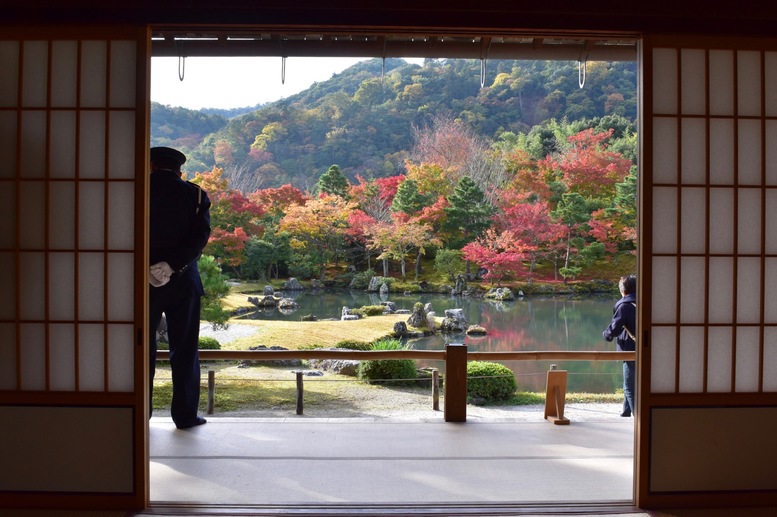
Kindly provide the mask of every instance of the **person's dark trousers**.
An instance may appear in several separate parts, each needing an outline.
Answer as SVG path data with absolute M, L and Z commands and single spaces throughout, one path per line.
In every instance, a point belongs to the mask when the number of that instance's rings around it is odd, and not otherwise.
M 623 385 L 624 399 L 622 416 L 632 416 L 635 412 L 635 378 L 636 374 L 634 361 L 623 361 Z
M 160 288 L 153 288 L 149 297 L 150 311 L 149 323 L 151 348 L 150 353 L 150 389 L 153 388 L 153 383 L 156 359 L 156 331 L 163 312 L 166 317 L 173 385 L 173 394 L 171 406 L 171 417 L 177 426 L 186 426 L 196 420 L 200 395 L 200 367 L 198 349 L 201 299 L 188 285 L 176 285 L 172 283 Z

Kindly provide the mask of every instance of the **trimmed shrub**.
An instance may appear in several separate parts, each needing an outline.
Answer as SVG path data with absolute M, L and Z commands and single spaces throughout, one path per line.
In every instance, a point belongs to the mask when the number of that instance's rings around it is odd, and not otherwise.
M 353 340 L 346 340 L 335 343 L 335 348 L 339 348 L 353 350 L 362 351 L 371 350 L 372 348 L 371 344 L 369 343 Z
M 198 348 L 204 350 L 221 350 L 220 344 L 217 339 L 210 337 L 199 337 Z
M 368 306 L 363 306 L 359 308 L 351 309 L 350 312 L 352 314 L 357 314 L 363 317 L 370 316 L 382 315 L 386 308 L 382 305 L 370 305 Z
M 478 398 L 487 401 L 495 401 L 507 399 L 514 395 L 517 389 L 517 384 L 513 372 L 507 367 L 498 363 L 479 361 L 473 361 L 468 363 L 467 368 L 467 394 L 470 399 Z
M 417 374 L 414 360 L 410 359 L 389 359 L 387 360 L 372 360 L 360 362 L 357 374 L 360 379 L 365 380 L 371 384 L 381 384 L 388 380 L 392 380 L 397 379 L 397 382 L 392 382 L 393 385 L 405 385 L 414 384 Z M 402 345 L 399 339 L 385 338 L 372 343 L 371 350 L 399 350 L 408 349 L 407 345 Z

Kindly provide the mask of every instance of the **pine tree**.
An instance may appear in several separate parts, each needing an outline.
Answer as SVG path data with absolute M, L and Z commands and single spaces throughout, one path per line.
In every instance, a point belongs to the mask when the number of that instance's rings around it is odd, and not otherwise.
M 391 210 L 395 212 L 401 212 L 407 215 L 414 215 L 421 211 L 423 207 L 427 206 L 429 202 L 429 198 L 419 193 L 416 182 L 411 179 L 405 179 L 399 186 L 391 206 Z
M 329 169 L 319 178 L 318 185 L 318 192 L 335 195 L 345 199 L 348 197 L 348 190 L 350 185 L 347 179 L 340 170 L 339 166 L 335 164 L 329 167 Z
M 452 248 L 460 247 L 474 240 L 493 224 L 491 218 L 495 212 L 495 208 L 487 200 L 483 192 L 470 177 L 464 176 L 457 184 L 452 195 L 448 197 L 449 206 L 445 210 L 447 217 L 446 225 L 448 230 L 460 234 L 453 237 L 451 242 L 459 245 L 451 245 Z

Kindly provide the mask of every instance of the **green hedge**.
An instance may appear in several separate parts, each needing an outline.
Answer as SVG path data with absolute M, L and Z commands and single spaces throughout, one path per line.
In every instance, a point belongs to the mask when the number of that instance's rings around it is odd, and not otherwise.
M 469 399 L 479 398 L 488 402 L 508 399 L 514 395 L 517 389 L 517 384 L 513 372 L 507 367 L 501 364 L 497 363 L 478 361 L 473 361 L 468 363 L 467 368 L 467 394 Z

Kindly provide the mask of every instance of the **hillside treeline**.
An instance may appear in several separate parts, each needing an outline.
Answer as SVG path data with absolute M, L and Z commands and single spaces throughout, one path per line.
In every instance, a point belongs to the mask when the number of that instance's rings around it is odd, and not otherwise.
M 384 178 L 406 173 L 406 160 L 417 158 L 412 155 L 418 133 L 434 126 L 436 117 L 445 117 L 460 124 L 473 134 L 489 142 L 509 141 L 515 135 L 528 134 L 552 120 L 574 122 L 616 116 L 634 123 L 637 111 L 635 63 L 588 62 L 584 87 L 580 88 L 577 62 L 541 61 L 488 61 L 482 88 L 480 60 L 427 59 L 422 66 L 397 59 L 363 61 L 301 93 L 231 118 L 152 104 L 152 145 L 169 145 L 179 148 L 189 156 L 188 171 L 207 171 L 218 166 L 231 187 L 245 193 L 290 184 L 304 192 L 314 192 L 318 178 L 335 162 L 347 180 Z
M 490 141 L 471 131 L 463 122 L 444 116 L 435 116 L 429 126 L 416 130 L 403 173 L 379 178 L 366 178 L 359 175 L 352 183 L 335 163 L 319 176 L 311 191 L 304 191 L 290 184 L 244 193 L 232 187 L 220 167 L 198 174 L 192 179 L 210 193 L 213 232 L 206 251 L 232 276 L 251 279 L 267 279 L 280 276 L 365 281 L 377 272 L 382 276 L 420 279 L 423 256 L 434 257 L 435 270 L 451 279 L 460 273 L 477 271 L 492 282 L 573 279 L 585 274 L 587 268 L 604 260 L 615 260 L 636 250 L 636 134 L 629 120 L 615 116 L 572 123 L 549 122 L 526 133 L 503 133 L 498 141 Z

